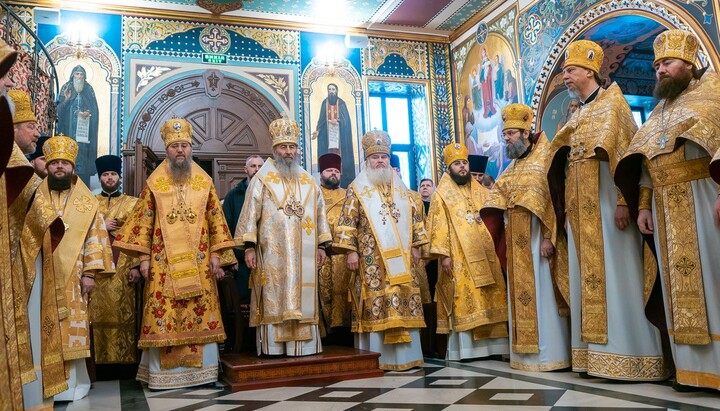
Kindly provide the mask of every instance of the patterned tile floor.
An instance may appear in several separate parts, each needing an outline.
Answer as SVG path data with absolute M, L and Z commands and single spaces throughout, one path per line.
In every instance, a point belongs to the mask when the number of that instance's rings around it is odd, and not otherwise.
M 95 383 L 88 397 L 74 403 L 56 404 L 56 410 L 79 411 L 91 410 L 208 411 L 251 410 L 282 411 L 338 411 L 342 410 L 407 411 L 451 411 L 500 410 L 554 411 L 653 410 L 709 410 L 720 409 L 720 393 L 676 393 L 668 383 L 634 383 L 612 382 L 601 379 L 582 379 L 572 372 L 535 373 L 511 370 L 505 361 L 452 362 L 428 360 L 425 366 L 404 372 L 388 372 L 381 378 L 354 380 L 328 384 L 310 384 L 306 386 L 276 388 L 233 393 L 220 386 L 157 392 L 145 391 L 137 381 L 112 381 Z

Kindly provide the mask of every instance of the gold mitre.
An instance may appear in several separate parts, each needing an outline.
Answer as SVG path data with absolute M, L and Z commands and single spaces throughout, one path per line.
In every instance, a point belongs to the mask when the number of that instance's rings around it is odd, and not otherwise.
M 184 119 L 174 117 L 168 120 L 162 125 L 160 132 L 166 148 L 172 144 L 178 142 L 185 142 L 192 145 L 192 125 Z
M 380 153 L 389 155 L 391 150 L 391 141 L 387 132 L 380 130 L 374 130 L 365 134 L 362 139 L 362 144 L 365 156 L 365 158 L 373 154 Z
M 0 78 L 4 77 L 9 71 L 12 66 L 15 62 L 17 58 L 17 52 L 4 41 L 5 40 L 0 39 Z
M 301 131 L 299 124 L 293 119 L 289 118 L 285 113 L 283 116 L 273 121 L 269 126 L 269 130 L 272 140 L 272 148 L 280 144 L 293 144 L 298 145 L 298 141 Z
M 17 124 L 32 121 L 36 123 L 37 119 L 32 109 L 32 102 L 29 94 L 22 90 L 17 89 L 8 91 L 7 95 L 11 98 L 15 108 L 15 113 L 13 117 L 13 124 Z
M 468 160 L 468 149 L 464 144 L 460 143 L 453 143 L 455 144 L 450 144 L 444 147 L 443 152 L 443 157 L 445 164 L 449 167 L 453 163 L 458 160 Z
M 55 160 L 65 160 L 71 162 L 75 166 L 76 157 L 78 153 L 78 145 L 76 141 L 69 137 L 68 137 L 61 134 L 48 139 L 44 144 L 42 149 L 47 163 L 49 163 Z
M 699 43 L 695 35 L 688 31 L 675 29 L 666 31 L 658 35 L 655 39 L 653 43 L 655 58 L 653 64 L 662 59 L 667 58 L 675 58 L 683 60 L 694 65 L 697 58 L 699 47 Z
M 510 129 L 530 130 L 533 117 L 533 113 L 532 108 L 524 104 L 519 104 L 510 104 L 503 108 L 502 112 L 503 130 Z
M 593 71 L 599 75 L 604 57 L 603 49 L 595 42 L 587 40 L 579 40 L 569 44 L 565 52 L 565 60 L 563 64 L 563 69 L 568 66 L 579 66 Z

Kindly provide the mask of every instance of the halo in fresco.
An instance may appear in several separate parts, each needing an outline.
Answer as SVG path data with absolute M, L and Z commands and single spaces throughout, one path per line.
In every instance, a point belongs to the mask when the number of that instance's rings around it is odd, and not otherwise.
M 470 154 L 481 154 L 489 157 L 486 173 L 496 178 L 511 161 L 505 157 L 505 143 L 501 136 L 502 130 L 501 110 L 508 104 L 519 102 L 518 92 L 517 71 L 515 63 L 516 59 L 508 40 L 496 33 L 489 32 L 484 43 L 480 44 L 473 38 L 473 43 L 463 63 L 461 72 L 456 71 L 456 80 L 458 95 L 458 135 L 468 148 Z

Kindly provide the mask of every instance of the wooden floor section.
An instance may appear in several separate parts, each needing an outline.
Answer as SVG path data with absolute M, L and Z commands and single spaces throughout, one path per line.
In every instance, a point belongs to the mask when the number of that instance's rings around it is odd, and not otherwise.
M 378 367 L 379 353 L 371 352 L 348 347 L 332 346 L 325 346 L 321 354 L 299 357 L 257 357 L 254 353 L 232 354 L 225 354 L 221 356 L 222 371 L 221 380 L 227 384 L 232 391 L 237 391 L 286 386 L 293 386 L 316 383 L 324 383 L 355 379 L 379 377 L 385 374 Z

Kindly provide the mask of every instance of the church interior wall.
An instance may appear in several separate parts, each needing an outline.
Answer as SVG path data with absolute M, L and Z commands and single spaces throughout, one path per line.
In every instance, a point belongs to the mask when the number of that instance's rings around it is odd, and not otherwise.
M 465 32 L 453 34 L 447 43 L 371 36 L 368 49 L 349 49 L 339 46 L 328 62 L 327 45 L 341 45 L 344 35 L 301 30 L 257 27 L 90 12 L 61 10 L 63 23 L 59 26 L 37 25 L 36 30 L 42 42 L 56 44 L 61 67 L 70 67 L 76 61 L 92 73 L 100 110 L 99 149 L 119 154 L 127 146 L 132 118 L 153 89 L 172 80 L 174 76 L 194 70 L 215 69 L 254 85 L 273 105 L 277 112 L 288 112 L 301 122 L 303 133 L 301 142 L 302 162 L 309 170 L 312 166 L 312 155 L 305 147 L 311 140 L 312 127 L 307 126 L 302 83 L 303 72 L 318 61 L 357 73 L 364 88 L 370 78 L 382 81 L 420 81 L 427 85 L 431 122 L 426 130 L 430 138 L 420 138 L 414 150 L 417 178 L 433 176 L 437 179 L 443 171 L 441 152 L 445 145 L 457 141 L 465 141 L 468 128 L 463 108 L 465 98 L 472 100 L 472 67 L 483 68 L 483 49 L 490 61 L 486 68 L 498 74 L 502 65 L 502 82 L 497 74 L 493 88 L 494 98 L 502 103 L 488 112 L 475 110 L 477 125 L 471 125 L 474 142 L 492 154 L 500 149 L 481 136 L 496 128 L 500 106 L 517 100 L 538 108 L 545 89 L 563 47 L 562 39 L 571 40 L 596 16 L 581 20 L 590 13 L 614 13 L 621 9 L 658 16 L 667 13 L 666 20 L 678 26 L 686 26 L 698 33 L 708 54 L 707 61 L 717 69 L 720 26 L 717 19 L 719 5 L 715 2 L 657 0 L 613 1 L 582 0 L 578 1 L 524 1 L 506 2 Z M 85 30 L 95 33 L 89 50 L 72 57 L 66 43 L 70 32 Z M 366 107 L 367 90 L 351 90 L 362 94 L 353 102 L 360 105 L 357 112 L 354 139 L 358 140 L 362 132 L 369 131 Z M 32 24 L 32 7 L 12 6 L 25 14 Z M 68 79 L 64 69 L 59 74 L 61 86 Z M 508 82 L 508 74 L 513 77 L 514 85 Z M 499 170 L 503 160 L 497 158 Z M 157 66 L 173 68 L 164 71 Z

